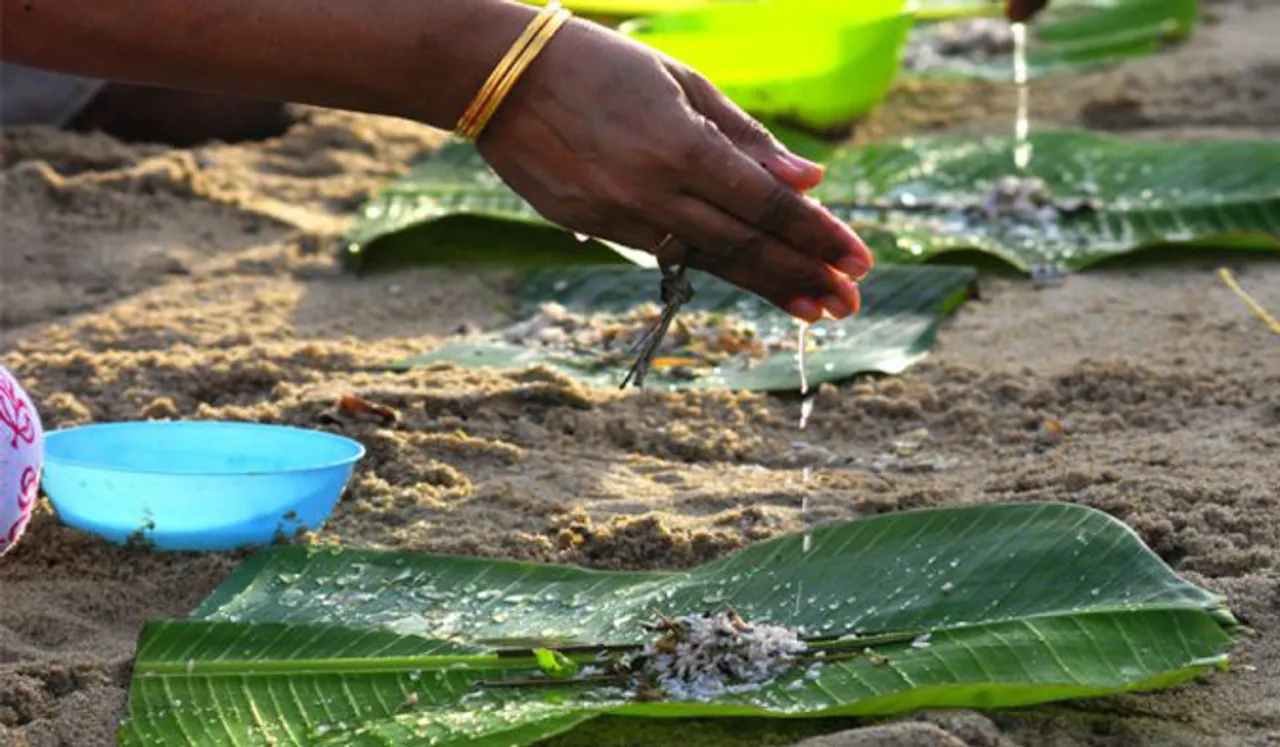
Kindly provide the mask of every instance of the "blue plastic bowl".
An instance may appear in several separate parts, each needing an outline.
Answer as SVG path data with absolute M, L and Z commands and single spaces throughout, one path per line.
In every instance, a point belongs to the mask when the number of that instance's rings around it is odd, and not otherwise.
M 366 451 L 357 441 L 326 433 L 289 427 L 244 423 L 153 421 L 97 424 L 47 433 L 42 485 L 62 520 L 68 525 L 121 543 L 138 535 L 164 550 L 224 550 L 272 542 L 281 531 L 291 536 L 300 529 L 321 529 L 349 481 L 355 464 Z

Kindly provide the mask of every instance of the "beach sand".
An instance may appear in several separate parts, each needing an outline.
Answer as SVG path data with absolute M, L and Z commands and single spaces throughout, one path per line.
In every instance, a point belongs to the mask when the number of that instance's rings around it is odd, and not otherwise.
M 684 568 L 760 539 L 801 528 L 801 498 L 810 494 L 809 522 L 821 523 L 905 509 L 964 503 L 1057 500 L 1092 506 L 1119 517 L 1187 579 L 1222 592 L 1256 634 L 1241 640 L 1230 671 L 1172 691 L 996 713 L 932 715 L 828 738 L 823 744 L 1144 746 L 1280 744 L 1280 342 L 1218 279 L 1219 256 L 1091 271 L 1045 289 L 1005 276 L 984 275 L 980 294 L 945 327 L 934 355 L 901 377 L 822 387 L 805 441 L 844 458 L 803 487 L 800 473 L 816 452 L 795 448 L 798 399 L 750 394 L 629 394 L 585 389 L 554 373 L 439 370 L 390 375 L 357 371 L 438 344 L 463 324 L 489 328 L 504 321 L 489 301 L 505 287 L 506 274 L 419 270 L 356 279 L 333 260 L 340 230 L 363 199 L 440 141 L 439 133 L 409 122 L 299 107 L 297 124 L 280 139 L 175 150 L 29 127 L 2 132 L 0 361 L 27 385 L 49 429 L 97 421 L 144 418 L 226 418 L 340 428 L 370 449 L 320 540 L 628 568 Z M 44 503 L 23 541 L 0 562 L 0 737 L 0 743 L 41 747 L 113 744 L 139 628 L 147 618 L 184 616 L 235 567 L 235 556 L 163 554 L 113 547 L 61 526 Z M 1032 100 L 1035 124 L 1085 126 L 1153 138 L 1280 136 L 1280 5 L 1266 0 L 1204 3 L 1215 19 L 1176 51 L 1061 82 L 1038 82 Z M 1009 87 L 968 83 L 955 89 L 904 83 L 856 138 L 943 131 L 1006 131 L 1015 100 Z M 1280 263 L 1228 258 L 1239 282 L 1267 307 L 1280 311 Z M 335 400 L 350 392 L 399 410 L 400 425 L 331 418 Z M 674 737 L 670 726 L 648 725 L 562 744 L 660 744 Z M 752 744 L 787 743 L 833 724 L 757 731 Z M 1066 442 L 1045 450 L 1036 434 L 1049 417 L 1070 430 Z M 875 462 L 886 464 L 887 482 L 866 473 Z M 918 446 L 906 457 L 894 445 L 905 438 Z

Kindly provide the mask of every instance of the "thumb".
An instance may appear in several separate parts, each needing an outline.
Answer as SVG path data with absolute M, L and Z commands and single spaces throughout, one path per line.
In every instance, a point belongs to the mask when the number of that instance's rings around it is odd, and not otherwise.
M 806 191 L 815 187 L 822 181 L 824 173 L 822 166 L 792 153 L 762 125 L 746 113 L 700 74 L 686 68 L 679 68 L 672 71 L 684 90 L 693 108 L 715 124 L 727 138 L 780 181 L 798 191 Z

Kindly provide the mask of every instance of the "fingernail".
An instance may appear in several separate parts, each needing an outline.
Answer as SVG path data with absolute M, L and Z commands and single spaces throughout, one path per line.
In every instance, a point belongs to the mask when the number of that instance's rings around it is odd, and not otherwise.
M 842 319 L 848 316 L 851 312 L 849 305 L 840 297 L 833 295 L 829 295 L 822 298 L 822 304 L 834 319 Z
M 871 268 L 863 261 L 852 255 L 844 255 L 834 265 L 836 269 L 855 281 L 859 281 L 864 278 Z
M 862 301 L 860 291 L 856 283 L 852 285 L 852 292 L 849 301 L 852 315 L 858 315 L 862 310 Z
M 767 170 L 771 172 L 775 178 L 779 179 L 794 189 L 803 190 L 805 185 L 812 180 L 812 176 L 782 156 L 773 159 Z
M 857 233 L 847 224 L 837 219 L 841 231 L 854 252 L 841 258 L 833 265 L 842 272 L 856 280 L 861 280 L 875 265 L 875 259 L 870 249 Z
M 777 154 L 772 160 L 771 172 L 794 189 L 802 192 L 814 188 L 822 181 L 824 173 L 824 167 L 784 151 Z
M 806 322 L 812 323 L 820 320 L 823 314 L 823 310 L 817 302 L 809 298 L 798 298 L 786 305 L 785 309 L 789 314 Z
M 857 277 L 868 269 L 851 255 L 846 255 L 836 260 L 836 268 L 851 278 L 859 278 Z
M 803 172 L 815 174 L 820 179 L 825 173 L 825 167 L 821 164 L 806 159 L 788 151 L 784 151 L 783 158 L 791 164 L 793 168 Z
M 801 177 L 797 180 L 796 185 L 797 190 L 803 192 L 816 188 L 821 184 L 824 178 L 825 171 L 822 166 L 800 159 L 796 159 L 800 164 L 804 164 L 804 168 L 800 169 Z
M 861 305 L 861 297 L 858 284 L 854 281 L 850 280 L 845 280 L 839 289 L 839 297 L 852 314 L 857 314 Z

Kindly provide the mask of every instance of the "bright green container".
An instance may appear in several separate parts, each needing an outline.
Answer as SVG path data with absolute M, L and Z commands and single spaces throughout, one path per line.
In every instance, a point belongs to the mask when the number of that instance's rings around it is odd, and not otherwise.
M 624 33 L 697 69 L 740 106 L 759 118 L 790 123 L 822 132 L 846 126 L 867 114 L 883 101 L 899 69 L 901 50 L 914 21 L 905 0 L 763 0 L 750 4 L 726 4 L 683 13 L 662 14 L 632 21 L 620 27 Z
M 562 0 L 562 6 L 580 15 L 610 19 L 624 19 L 657 14 L 690 12 L 726 6 L 759 4 L 762 0 Z M 912 0 L 907 6 L 918 20 L 926 21 L 1000 14 L 1002 10 L 999 0 Z M 524 0 L 527 4 L 541 6 L 546 4 L 546 0 Z M 853 5 L 861 0 L 848 0 Z
M 724 4 L 754 3 L 758 0 L 562 0 L 561 5 L 576 14 L 592 17 L 612 19 L 622 19 L 661 13 L 670 13 L 695 11 Z M 524 0 L 526 4 L 538 6 L 546 5 L 546 0 Z

